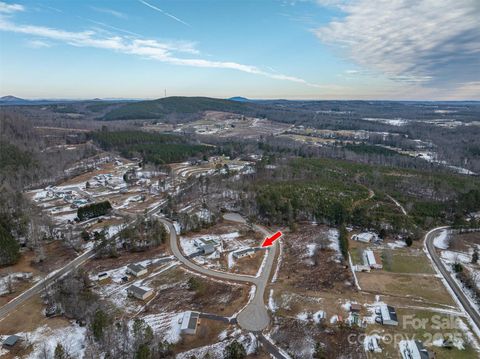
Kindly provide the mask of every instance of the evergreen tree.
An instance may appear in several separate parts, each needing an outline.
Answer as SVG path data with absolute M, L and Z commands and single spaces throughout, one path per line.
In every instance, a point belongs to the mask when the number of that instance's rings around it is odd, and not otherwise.
M 339 245 L 341 253 L 344 259 L 347 260 L 349 255 L 349 248 L 348 233 L 346 228 L 343 224 L 340 226 L 339 235 Z
M 95 340 L 100 341 L 103 337 L 104 331 L 109 324 L 110 321 L 108 315 L 103 311 L 99 309 L 95 312 L 91 325 L 91 327 Z
M 54 351 L 54 359 L 66 359 L 67 357 L 67 356 L 63 347 L 60 343 L 57 343 L 57 344 Z
M 5 266 L 15 264 L 20 258 L 20 247 L 18 243 L 4 227 L 0 224 L 0 266 Z
M 479 254 L 477 248 L 475 248 L 472 255 L 471 263 L 473 264 L 477 264 L 477 263 L 479 259 Z
M 224 359 L 242 359 L 246 357 L 246 353 L 245 348 L 237 341 L 235 340 L 225 348 L 224 355 Z

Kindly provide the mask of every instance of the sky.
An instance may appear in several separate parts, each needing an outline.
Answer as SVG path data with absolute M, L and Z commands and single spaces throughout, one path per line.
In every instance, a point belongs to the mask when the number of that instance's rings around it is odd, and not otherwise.
M 86 99 L 91 98 L 158 98 L 166 96 L 208 96 L 222 98 L 241 96 L 250 98 L 321 99 L 458 100 L 480 100 L 480 0 L 183 0 L 0 0 L 0 96 L 11 95 L 29 99 L 56 98 Z

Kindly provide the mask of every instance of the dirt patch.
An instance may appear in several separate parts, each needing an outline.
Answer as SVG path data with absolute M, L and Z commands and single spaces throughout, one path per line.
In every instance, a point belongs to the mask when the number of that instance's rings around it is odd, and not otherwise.
M 480 245 L 480 232 L 474 232 L 470 233 L 465 233 L 452 235 L 451 240 L 449 240 L 449 250 L 461 252 L 468 252 L 470 248 L 474 245 Z
M 180 268 L 169 270 L 168 275 L 160 276 L 151 281 L 151 286 L 158 289 L 159 295 L 149 305 L 148 310 L 154 312 L 169 312 L 190 310 L 215 314 L 223 316 L 231 316 L 244 306 L 247 302 L 248 297 L 249 287 L 242 285 L 216 281 L 195 275 Z M 190 278 L 194 278 L 196 285 L 192 286 L 189 282 Z
M 69 247 L 63 242 L 57 240 L 44 244 L 45 257 L 47 259 L 37 264 L 33 263 L 32 266 L 38 270 L 46 274 L 50 273 L 54 270 L 62 267 L 72 260 L 78 255 L 73 248 Z
M 260 267 L 264 257 L 265 251 L 256 251 L 253 255 L 241 258 L 235 260 L 235 264 L 232 268 L 228 269 L 228 254 L 223 256 L 221 260 L 222 265 L 227 271 L 235 273 L 250 275 L 256 275 Z
M 339 257 L 338 252 L 330 247 L 324 238 L 329 229 L 321 226 L 305 226 L 298 232 L 289 234 L 284 242 L 284 256 L 279 273 L 278 282 L 285 284 L 294 289 L 309 290 L 324 290 L 335 291 L 343 293 L 348 289 L 353 290 L 354 286 L 354 281 L 350 268 Z
M 362 343 L 352 343 L 348 340 L 350 336 L 361 333 L 359 329 L 340 325 L 320 325 L 289 318 L 281 318 L 271 335 L 272 339 L 276 342 L 293 357 L 298 358 L 312 358 L 317 342 L 322 349 L 322 353 L 325 358 L 366 358 Z
M 43 314 L 44 305 L 40 297 L 37 295 L 26 301 L 8 316 L 0 322 L 0 334 L 4 335 L 22 332 L 30 332 L 44 325 L 48 325 L 52 329 L 60 328 L 69 324 L 68 320 L 62 317 L 48 318 Z

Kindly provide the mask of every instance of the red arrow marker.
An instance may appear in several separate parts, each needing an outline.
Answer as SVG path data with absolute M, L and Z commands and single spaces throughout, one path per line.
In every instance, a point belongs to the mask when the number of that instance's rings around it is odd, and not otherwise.
M 281 231 L 279 231 L 270 237 L 265 238 L 264 242 L 263 242 L 261 247 L 266 247 L 270 246 L 279 238 L 283 235 Z

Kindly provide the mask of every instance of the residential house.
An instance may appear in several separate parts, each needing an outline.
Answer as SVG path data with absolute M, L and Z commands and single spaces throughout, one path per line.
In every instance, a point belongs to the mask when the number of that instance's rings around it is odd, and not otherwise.
M 201 239 L 195 242 L 195 244 L 200 251 L 205 255 L 207 255 L 211 254 L 215 252 L 215 247 L 219 245 L 218 241 L 217 241 L 213 239 L 207 239 L 201 238 Z
M 153 291 L 151 288 L 138 286 L 133 284 L 127 288 L 127 292 L 129 296 L 131 296 L 141 300 L 145 300 L 151 296 L 153 295 Z
M 127 274 L 130 274 L 136 277 L 138 277 L 144 275 L 148 272 L 146 268 L 143 265 L 139 264 L 129 264 L 127 267 L 127 271 L 126 269 Z
M 364 232 L 352 236 L 352 240 L 354 240 L 366 243 L 376 243 L 380 241 L 380 239 L 376 233 L 372 232 Z
M 401 355 L 403 359 L 429 359 L 434 358 L 434 355 L 427 350 L 423 345 L 423 343 L 417 340 L 404 340 L 399 343 L 400 351 Z
M 233 251 L 233 256 L 235 259 L 239 259 L 248 256 L 252 256 L 255 252 L 256 251 L 252 248 L 246 248 L 238 250 L 234 252 Z
M 193 335 L 196 333 L 197 327 L 199 323 L 199 313 L 197 312 L 188 311 L 186 312 L 185 312 L 181 321 L 181 333 L 183 333 Z
M 369 266 L 372 269 L 382 269 L 383 267 L 381 258 L 377 255 L 372 251 L 372 250 L 368 249 L 363 252 L 363 256 L 364 264 L 365 266 Z
M 381 323 L 384 325 L 397 326 L 399 324 L 396 312 L 394 308 L 385 304 L 381 304 L 376 312 L 380 312 Z

